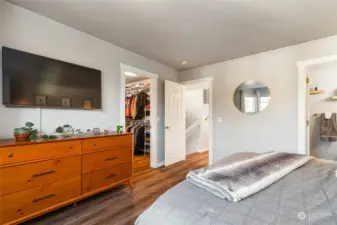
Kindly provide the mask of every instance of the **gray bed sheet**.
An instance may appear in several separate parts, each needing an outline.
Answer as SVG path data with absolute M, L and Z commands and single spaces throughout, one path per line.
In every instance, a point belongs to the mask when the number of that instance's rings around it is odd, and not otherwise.
M 227 201 L 217 197 L 203 189 L 196 186 L 185 180 L 168 191 L 157 199 L 155 203 L 139 216 L 135 224 L 138 225 L 277 225 L 301 224 L 320 225 L 337 224 L 337 180 L 336 175 L 337 163 L 332 161 L 315 159 L 309 162 L 305 165 L 297 169 L 265 189 L 247 198 L 235 203 Z

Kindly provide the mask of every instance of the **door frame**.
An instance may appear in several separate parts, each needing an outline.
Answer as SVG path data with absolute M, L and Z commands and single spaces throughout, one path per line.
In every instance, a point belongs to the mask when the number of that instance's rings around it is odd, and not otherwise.
M 298 74 L 298 148 L 297 150 L 299 154 L 303 154 L 308 155 L 310 154 L 310 140 L 309 127 L 306 122 L 310 120 L 308 113 L 309 111 L 308 99 L 309 101 L 308 87 L 307 82 L 307 78 L 310 68 L 325 64 L 332 63 L 337 63 L 337 55 L 333 55 L 331 56 L 323 57 L 312 59 L 297 62 Z
M 150 123 L 151 127 L 150 132 L 151 139 L 150 144 L 150 168 L 157 168 L 163 165 L 157 162 L 158 148 L 158 122 L 157 117 L 158 119 L 158 75 L 144 70 L 139 69 L 135 67 L 121 63 L 120 64 L 120 71 L 121 79 L 120 83 L 121 87 L 120 92 L 120 124 L 125 128 L 125 84 L 126 86 L 125 77 L 125 71 L 133 72 L 134 73 L 139 74 L 150 79 L 150 106 L 151 110 L 150 119 Z
M 180 83 L 184 85 L 191 85 L 196 84 L 207 83 L 209 88 L 209 131 L 209 158 L 208 156 L 209 165 L 212 165 L 213 161 L 213 93 L 213 77 L 208 77 L 204 78 L 192 80 L 181 82 Z

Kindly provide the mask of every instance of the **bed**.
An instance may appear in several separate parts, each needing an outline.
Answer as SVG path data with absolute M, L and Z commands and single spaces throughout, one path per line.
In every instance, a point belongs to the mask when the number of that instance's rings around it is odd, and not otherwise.
M 337 163 L 326 160 L 314 159 L 274 183 L 268 187 L 238 202 L 232 202 L 222 199 L 199 187 L 185 180 L 169 190 L 155 201 L 149 208 L 138 217 L 135 223 L 137 225 L 269 225 L 307 224 L 314 225 L 324 225 L 337 224 L 337 180 L 336 175 Z

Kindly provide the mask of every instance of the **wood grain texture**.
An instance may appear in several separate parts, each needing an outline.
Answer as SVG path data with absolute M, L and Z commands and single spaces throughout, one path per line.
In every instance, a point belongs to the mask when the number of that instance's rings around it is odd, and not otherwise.
M 143 172 L 151 169 L 150 164 L 150 155 L 146 154 L 147 155 L 135 156 L 134 155 L 133 168 L 133 173 L 135 174 Z
M 80 140 L 72 139 L 66 139 L 55 141 L 38 142 L 23 144 L 4 146 L 0 146 L 0 192 L 0 224 L 13 225 L 36 217 L 70 204 L 74 204 L 83 199 L 115 187 L 122 184 L 127 184 L 130 180 L 132 176 L 133 152 L 133 133 L 128 133 L 121 135 L 105 135 L 90 137 L 86 140 L 83 136 Z M 102 161 L 96 163 L 92 161 L 87 173 L 83 177 L 82 172 L 82 165 L 84 157 Z M 94 142 L 99 144 L 93 150 L 83 153 L 83 141 L 90 144 Z M 82 181 L 85 177 L 89 178 L 85 180 L 90 186 L 89 191 L 82 193 Z M 97 154 L 104 154 L 99 157 L 92 157 Z M 106 161 L 115 163 L 102 163 Z M 117 159 L 117 163 L 113 162 Z
M 18 146 L 30 145 L 43 144 L 48 143 L 61 142 L 65 141 L 65 139 L 63 138 L 57 138 L 59 139 L 51 140 L 40 140 L 35 142 L 29 141 L 17 141 L 14 139 L 1 139 L 0 142 L 0 150 L 5 147 Z M 89 139 L 93 138 L 106 137 L 115 136 L 113 137 L 122 136 L 126 136 L 131 135 L 134 133 L 127 132 L 120 134 L 115 133 L 117 132 L 110 132 L 107 134 L 103 134 L 95 135 L 92 133 L 86 133 L 79 135 L 71 136 L 73 137 L 66 138 L 66 140 L 78 140 Z
M 69 157 L 54 159 L 36 163 L 31 163 L 18 166 L 8 167 L 4 168 L 0 168 L 0 196 L 6 195 L 12 193 L 27 189 L 61 180 L 72 177 L 77 177 L 81 175 L 81 156 L 72 156 L 74 157 Z
M 50 206 L 67 200 L 81 195 L 80 182 L 80 176 L 72 178 L 63 180 L 55 182 L 42 186 L 37 187 L 11 194 L 0 197 L 0 219 L 1 223 L 5 223 L 18 218 Z
M 123 180 L 131 178 L 132 174 L 132 163 L 130 162 L 111 167 L 98 170 L 95 171 L 91 173 L 85 174 L 82 177 L 82 194 L 84 194 L 109 185 L 117 182 L 121 180 Z
M 105 186 L 94 191 L 72 198 L 66 200 L 59 203 L 54 204 L 48 207 L 44 207 L 43 209 L 36 211 L 28 215 L 23 216 L 15 220 L 10 221 L 9 223 L 5 223 L 4 225 L 14 225 L 21 224 L 24 222 L 45 214 L 49 212 L 51 212 L 62 207 L 67 206 L 71 204 L 74 206 L 77 206 L 77 202 L 97 194 L 108 190 L 124 183 L 126 183 L 130 181 L 130 179 L 125 179 L 127 180 L 122 180 L 107 186 Z
M 128 185 L 120 186 L 78 202 L 76 207 L 69 206 L 32 220 L 24 225 L 43 225 L 47 224 L 60 225 L 133 225 L 137 217 L 161 195 L 166 191 L 180 182 L 185 179 L 186 174 L 191 170 L 203 167 L 208 164 L 208 152 L 203 153 L 196 153 L 189 155 L 185 161 L 165 168 L 161 168 L 156 170 L 150 169 L 134 175 L 132 180 L 133 186 L 133 190 L 131 193 Z
M 125 147 L 102 151 L 90 153 L 91 154 L 84 154 L 82 157 L 82 173 L 84 174 L 92 172 L 96 170 L 113 166 L 128 162 L 131 162 L 132 158 L 133 151 L 131 146 L 129 147 Z
M 93 139 L 87 139 L 83 140 L 83 146 L 82 150 L 84 153 L 87 152 L 91 152 L 99 150 L 108 149 L 123 146 L 132 146 L 132 141 L 130 137 L 128 136 L 118 136 L 116 137 L 112 136 L 110 137 L 104 137 Z
M 78 141 L 67 141 L 42 144 L 30 145 L 20 146 L 16 146 L 4 148 L 0 148 L 0 166 L 8 165 L 35 160 L 47 159 L 48 158 L 58 157 L 77 154 L 81 154 L 81 150 L 82 142 L 77 140 Z

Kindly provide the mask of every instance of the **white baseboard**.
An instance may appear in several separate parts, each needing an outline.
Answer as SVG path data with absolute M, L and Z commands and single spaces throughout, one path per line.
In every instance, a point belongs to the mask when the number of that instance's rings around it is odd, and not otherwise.
M 158 162 L 153 166 L 151 167 L 154 168 L 156 169 L 161 167 L 165 165 L 165 162 L 163 161 L 159 162 Z
M 210 149 L 206 148 L 203 148 L 205 149 L 199 149 L 198 151 L 199 153 L 208 151 Z

